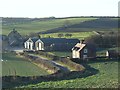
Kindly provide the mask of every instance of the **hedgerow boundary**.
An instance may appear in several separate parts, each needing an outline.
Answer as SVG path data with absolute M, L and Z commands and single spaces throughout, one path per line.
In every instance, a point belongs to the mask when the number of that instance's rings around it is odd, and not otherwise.
M 63 57 L 65 58 L 57 56 L 44 51 L 35 51 L 34 53 L 39 55 L 42 56 L 43 56 L 52 60 L 53 61 L 54 61 L 64 66 L 67 66 L 70 70 L 71 68 L 75 71 L 84 71 L 85 69 L 85 67 L 72 61 L 71 59 L 70 61 L 70 58 Z
M 38 83 L 39 81 L 39 83 L 44 81 L 45 82 L 50 81 L 63 80 L 67 80 L 76 78 L 80 78 L 90 76 L 95 74 L 99 71 L 94 72 L 90 72 L 92 71 L 90 70 L 82 69 L 81 71 L 81 68 L 79 72 L 79 68 L 77 69 L 75 70 L 77 71 L 64 72 L 60 72 L 60 70 L 58 69 L 55 70 L 57 71 L 49 75 L 41 76 L 27 76 L 29 77 L 22 76 L 3 76 L 2 78 L 3 84 L 3 88 L 12 88 L 21 86 L 34 83 Z M 19 55 L 21 55 L 30 60 L 32 61 L 30 62 L 32 62 L 38 59 L 39 58 L 32 57 L 30 56 L 26 53 L 22 53 Z M 70 65 L 72 66 L 73 64 L 74 63 L 75 66 L 75 64 L 77 65 L 79 65 L 75 63 L 74 62 L 72 63 L 72 61 L 70 61 L 71 62 L 70 64 L 69 61 L 68 60 L 69 66 Z M 67 65 L 67 59 L 58 58 L 64 60 L 60 62 L 64 62 L 65 65 L 65 61 Z M 56 57 L 55 55 L 55 57 L 54 60 Z M 80 67 L 82 66 L 81 64 Z M 96 70 L 91 70 L 94 71 Z M 43 51 L 42 53 L 44 53 Z M 56 60 L 58 60 L 57 58 Z M 38 63 L 37 61 L 36 63 Z
M 29 53 L 26 52 L 24 53 L 19 54 L 22 56 L 33 63 L 33 64 L 37 65 L 37 66 L 42 68 L 46 70 L 50 73 L 56 73 L 60 71 L 60 69 L 52 63 L 49 62 L 45 60 L 38 57 L 32 56 L 27 54 Z
M 28 77 L 22 76 L 3 76 L 2 79 L 2 86 L 3 84 L 2 88 L 4 89 L 5 88 L 13 88 L 18 87 L 18 88 L 22 86 L 24 86 L 30 84 L 36 84 L 38 83 L 52 81 L 69 80 L 77 78 L 83 78 L 94 75 L 95 74 L 99 72 L 99 71 L 95 69 L 90 67 L 91 69 L 92 70 L 78 71 L 65 72 L 61 73 L 54 73 L 49 75 L 39 76 L 26 76 Z

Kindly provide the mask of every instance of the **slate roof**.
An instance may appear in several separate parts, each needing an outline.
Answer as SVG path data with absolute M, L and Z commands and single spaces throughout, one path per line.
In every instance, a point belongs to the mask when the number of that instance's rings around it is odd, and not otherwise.
M 85 44 L 77 43 L 73 49 L 72 50 L 80 51 L 87 45 Z
M 80 41 L 77 39 L 71 39 L 59 38 L 41 38 L 41 40 L 45 43 L 76 43 Z
M 78 43 L 80 41 L 77 39 L 72 39 L 60 38 L 33 38 L 31 39 L 34 43 L 35 42 L 39 39 L 44 43 L 50 43 L 48 44 L 57 43 Z
M 36 42 L 40 42 L 43 43 L 39 38 Z
M 85 47 L 86 47 L 93 50 L 94 51 L 96 51 L 96 46 L 94 44 L 84 43 L 78 43 L 71 49 L 73 50 L 80 51 Z
M 35 42 L 40 38 L 33 38 L 31 39 L 34 43 Z

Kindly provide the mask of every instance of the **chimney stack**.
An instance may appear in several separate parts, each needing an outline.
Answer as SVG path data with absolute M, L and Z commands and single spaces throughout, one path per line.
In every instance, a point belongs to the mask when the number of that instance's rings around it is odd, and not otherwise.
M 84 42 L 84 40 L 81 40 L 80 43 L 83 44 Z

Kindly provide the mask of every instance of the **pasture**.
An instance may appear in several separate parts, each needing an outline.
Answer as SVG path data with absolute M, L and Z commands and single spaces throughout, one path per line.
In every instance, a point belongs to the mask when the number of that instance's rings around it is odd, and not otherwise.
M 58 38 L 58 34 L 64 34 L 64 35 L 62 38 L 70 38 L 84 39 L 89 37 L 95 34 L 95 33 L 91 31 L 109 31 L 118 30 L 118 27 L 114 26 L 115 24 L 116 26 L 116 21 L 114 21 L 118 19 L 112 19 L 100 21 L 99 22 L 98 18 L 64 18 L 62 19 L 41 20 L 36 20 L 25 22 L 25 23 L 21 21 L 23 23 L 17 23 L 17 21 L 16 20 L 14 24 L 14 18 L 13 21 L 9 24 L 5 24 L 2 26 L 3 30 L 3 35 L 8 35 L 12 30 L 14 28 L 22 35 L 27 35 L 31 33 L 34 33 L 48 31 L 51 29 L 68 26 L 65 30 L 58 31 L 55 33 L 43 34 L 39 36 L 43 37 L 41 38 L 48 37 Z M 63 80 L 40 82 L 36 84 L 32 84 L 21 86 L 19 87 L 22 88 L 66 88 L 117 88 L 118 86 L 118 62 L 116 61 L 112 61 L 106 60 L 108 61 L 100 62 L 90 62 L 86 64 L 95 69 L 99 71 L 95 74 L 94 75 L 80 78 L 79 77 L 70 79 L 63 78 L 65 79 Z M 50 74 L 43 69 L 30 62 L 24 58 L 19 56 L 17 56 L 13 53 L 2 53 L 3 58 L 2 65 L 2 76 L 18 75 L 21 76 L 34 76 L 47 75 Z M 62 57 L 71 56 L 71 52 L 48 52 L 50 53 Z M 105 50 L 99 50 L 98 52 L 97 50 L 97 55 L 105 55 Z M 65 33 L 66 34 L 72 34 L 72 36 L 70 37 L 65 36 Z M 69 77 L 76 76 L 80 76 L 78 75 L 73 75 Z M 115 22 L 114 25 L 111 23 Z M 105 22 L 105 23 L 102 22 L 106 21 Z M 90 71 L 93 72 L 95 71 Z
M 48 73 L 43 69 L 38 67 L 32 63 L 25 59 L 21 57 L 17 56 L 13 53 L 3 53 L 2 56 L 3 57 L 2 60 L 3 58 L 2 65 L 2 76 L 18 75 L 21 76 L 34 76 L 47 75 Z
M 60 57 L 64 57 L 71 56 L 72 52 L 63 52 L 56 51 L 52 52 L 47 52 L 49 53 Z
M 114 61 L 107 61 L 103 62 L 92 62 L 88 64 L 91 67 L 98 70 L 98 73 L 94 75 L 86 77 L 78 78 L 67 80 L 51 81 L 38 83 L 36 84 L 32 84 L 24 86 L 21 86 L 21 88 L 118 88 L 118 62 Z M 75 75 L 78 76 L 80 75 Z M 73 76 L 75 76 L 74 74 Z
M 95 33 L 93 32 L 75 32 L 71 33 L 63 32 L 59 32 L 61 33 L 57 33 L 45 34 L 40 34 L 40 35 L 42 38 L 46 38 L 50 36 L 50 37 L 55 38 L 59 38 L 58 35 L 58 34 L 62 34 L 64 35 L 60 38 L 71 38 L 84 39 L 89 37 L 93 35 L 95 35 Z M 73 36 L 69 37 L 71 36 L 64 36 L 67 34 L 71 34 Z
M 48 30 L 55 28 L 62 27 L 65 25 L 73 25 L 79 23 L 81 23 L 85 21 L 88 21 L 93 20 L 98 18 L 71 18 L 57 19 L 46 20 L 42 20 L 42 21 L 38 19 L 38 20 L 31 21 L 27 22 L 23 23 L 25 22 L 21 23 L 17 23 L 16 19 L 13 18 L 12 20 L 12 24 L 6 24 L 2 26 L 2 32 L 5 36 L 6 35 L 12 31 L 14 27 L 15 28 L 16 28 L 17 31 L 20 32 L 21 35 L 29 35 L 27 34 L 31 33 L 35 32 L 33 33 L 40 32 Z M 3 20 L 4 22 L 4 19 Z

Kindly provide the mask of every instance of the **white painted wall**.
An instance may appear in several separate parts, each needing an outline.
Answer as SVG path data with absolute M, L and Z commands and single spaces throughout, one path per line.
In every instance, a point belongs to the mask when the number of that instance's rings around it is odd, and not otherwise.
M 39 50 L 42 50 L 42 43 L 39 42 L 38 44 L 39 48 Z
M 25 48 L 29 49 L 29 42 L 25 43 L 27 44 L 27 47 Z
M 74 49 L 72 52 L 72 58 L 76 58 L 76 53 Z
M 24 48 L 27 49 L 33 50 L 33 42 L 25 42 L 24 44 Z
M 39 50 L 37 46 L 36 45 L 36 50 Z
M 79 51 L 77 51 L 73 50 L 72 53 L 72 58 L 80 58 L 80 56 Z
M 44 43 L 41 41 L 36 41 L 35 44 L 35 48 L 37 50 L 44 50 Z M 24 48 L 31 50 L 35 49 L 34 48 L 33 47 L 34 43 L 32 42 L 26 41 L 24 44 Z M 39 45 L 36 45 L 37 44 Z
M 33 50 L 33 43 L 32 42 L 28 43 L 30 44 L 30 48 L 28 49 Z
M 44 43 L 42 42 L 37 41 L 36 44 L 38 45 L 35 45 L 36 50 L 44 50 Z
M 27 47 L 27 45 L 25 41 L 24 46 L 26 49 Z
M 106 53 L 106 56 L 109 56 L 108 50 Z
M 76 58 L 80 58 L 80 54 L 79 51 L 76 51 Z

